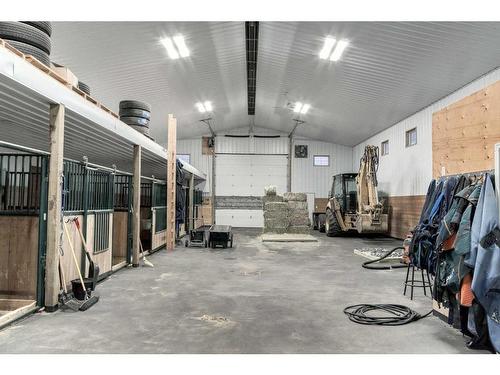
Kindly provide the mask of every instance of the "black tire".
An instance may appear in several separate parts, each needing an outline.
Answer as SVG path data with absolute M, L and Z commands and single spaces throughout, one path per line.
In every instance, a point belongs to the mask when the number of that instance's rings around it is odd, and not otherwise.
M 132 128 L 142 134 L 148 137 L 149 135 L 149 128 L 144 126 L 130 125 L 128 125 Z
M 90 87 L 86 84 L 84 82 L 78 81 L 78 88 L 82 91 L 88 95 L 90 95 Z
M 151 107 L 148 103 L 132 100 L 125 100 L 120 102 L 119 107 L 120 110 L 127 109 L 141 109 L 146 111 L 151 112 Z
M 0 38 L 22 42 L 33 46 L 45 52 L 50 55 L 51 47 L 51 41 L 48 35 L 42 31 L 30 25 L 18 22 L 0 22 Z
M 189 245 L 189 243 L 187 239 L 185 242 L 185 247 L 188 247 Z
M 129 125 L 140 126 L 149 128 L 149 120 L 140 117 L 136 117 L 124 116 L 125 117 L 120 117 L 120 120 L 124 122 Z
M 48 54 L 41 50 L 28 44 L 16 41 L 8 40 L 5 41 L 10 44 L 10 45 L 26 55 L 31 55 L 42 63 L 49 67 L 50 67 L 50 58 Z
M 328 237 L 332 237 L 337 236 L 342 233 L 342 230 L 334 213 L 329 209 L 326 211 L 325 232 Z
M 136 109 L 126 108 L 124 109 L 120 109 L 119 114 L 120 116 L 127 117 L 138 117 L 146 119 L 146 120 L 150 120 L 151 116 L 150 112 L 140 109 Z
M 319 215 L 318 216 L 318 229 L 320 233 L 324 233 L 325 231 L 325 226 L 326 216 L 325 214 L 321 214 Z
M 52 29 L 51 22 L 43 21 L 21 21 L 21 23 L 27 24 L 36 28 L 42 31 L 50 37 L 52 33 Z

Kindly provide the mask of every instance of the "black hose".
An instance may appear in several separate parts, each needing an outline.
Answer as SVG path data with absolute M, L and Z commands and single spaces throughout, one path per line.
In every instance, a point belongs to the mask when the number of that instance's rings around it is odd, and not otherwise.
M 395 248 L 389 251 L 381 257 L 377 259 L 367 261 L 362 264 L 362 267 L 367 269 L 376 270 L 389 270 L 399 268 L 406 268 L 409 266 L 406 264 L 401 264 L 382 266 L 370 266 L 370 264 L 379 262 L 389 256 L 397 250 L 404 249 L 403 247 L 395 247 Z
M 428 316 L 432 313 L 432 310 L 425 315 L 421 315 L 406 306 L 394 304 L 359 304 L 346 307 L 343 311 L 351 321 L 359 324 L 368 325 L 395 326 L 404 325 L 419 320 Z M 369 313 L 379 311 L 386 314 L 379 316 L 368 315 Z

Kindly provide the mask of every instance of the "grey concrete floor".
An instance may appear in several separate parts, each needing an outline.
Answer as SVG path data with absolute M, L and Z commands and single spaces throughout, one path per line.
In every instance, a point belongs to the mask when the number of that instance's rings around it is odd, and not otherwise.
M 343 309 L 346 305 L 361 303 L 397 303 L 406 305 L 423 314 L 431 309 L 431 299 L 418 292 L 414 302 L 402 295 L 402 285 L 405 275 L 402 269 L 387 271 L 371 271 L 360 268 L 364 259 L 352 253 L 354 248 L 399 246 L 402 241 L 380 238 L 328 238 L 316 231 L 319 241 L 315 243 L 261 243 L 258 230 L 235 230 L 235 248 L 223 250 L 178 247 L 174 252 L 161 251 L 149 257 L 156 267 L 127 268 L 116 273 L 98 286 L 99 303 L 86 312 L 38 313 L 0 331 L 0 352 L 7 353 L 470 353 L 461 334 L 436 317 L 427 318 L 406 326 L 394 327 L 365 326 L 352 323 L 344 316 Z

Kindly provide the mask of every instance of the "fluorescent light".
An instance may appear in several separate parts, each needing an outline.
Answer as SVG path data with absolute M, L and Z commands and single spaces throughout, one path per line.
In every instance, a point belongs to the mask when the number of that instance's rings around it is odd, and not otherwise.
M 334 45 L 335 45 L 336 41 L 336 39 L 332 37 L 326 37 L 325 40 L 324 45 L 322 49 L 319 54 L 319 57 L 322 59 L 327 59 L 331 52 Z
M 295 106 L 293 110 L 295 113 L 299 113 L 301 111 L 302 107 L 302 103 L 301 102 L 297 102 L 296 101 Z
M 177 35 L 173 37 L 173 39 L 180 55 L 182 57 L 187 57 L 191 54 L 190 53 L 185 43 L 184 37 L 181 35 Z
M 349 43 L 347 40 L 342 40 L 338 42 L 330 58 L 331 61 L 338 61 L 340 58 L 343 52 Z
M 310 107 L 310 104 L 304 104 L 302 107 L 301 111 L 299 112 L 302 114 L 306 114 L 308 111 Z
M 171 38 L 167 37 L 166 37 L 161 40 L 161 41 L 167 50 L 167 52 L 170 58 L 173 59 L 177 59 L 179 58 L 179 54 L 177 51 Z
M 195 105 L 200 113 L 202 113 L 206 112 L 206 110 L 204 106 L 201 102 L 196 103 Z
M 204 104 L 205 109 L 207 112 L 211 112 L 212 110 L 212 105 L 210 101 L 205 101 Z

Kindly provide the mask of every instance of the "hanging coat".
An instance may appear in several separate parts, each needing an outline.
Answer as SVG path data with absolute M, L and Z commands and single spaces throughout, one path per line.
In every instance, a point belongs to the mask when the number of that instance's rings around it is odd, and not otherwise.
M 485 311 L 487 316 L 488 330 L 491 342 L 496 351 L 500 353 L 500 248 L 497 243 L 492 243 L 488 246 L 480 242 L 489 234 L 500 225 L 497 198 L 489 175 L 485 175 L 485 179 L 471 229 L 471 256 L 467 261 L 469 266 L 473 264 L 474 272 L 472 283 L 472 289 L 476 298 Z
M 177 159 L 176 168 L 176 220 L 177 224 L 182 224 L 185 220 L 185 208 L 186 198 L 185 191 L 183 187 L 185 182 L 185 176 L 183 168 L 183 164 Z

